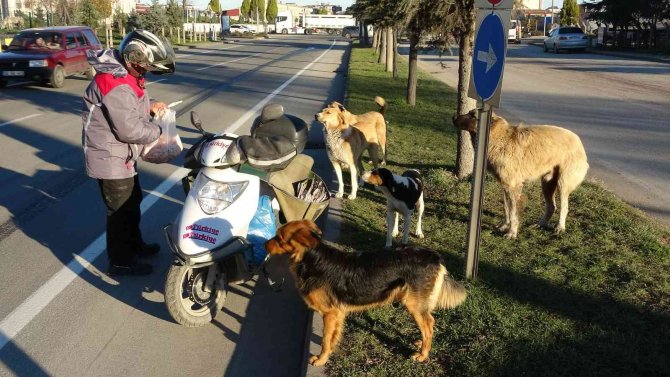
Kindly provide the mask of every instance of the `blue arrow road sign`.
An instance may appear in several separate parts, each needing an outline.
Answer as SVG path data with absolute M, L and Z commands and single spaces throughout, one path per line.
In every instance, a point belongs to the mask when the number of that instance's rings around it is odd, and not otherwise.
M 477 94 L 485 101 L 491 99 L 497 91 L 502 75 L 504 66 L 506 41 L 507 34 L 504 29 L 502 19 L 495 13 L 491 13 L 484 18 L 478 30 L 476 37 L 473 56 L 473 69 L 472 73 Z

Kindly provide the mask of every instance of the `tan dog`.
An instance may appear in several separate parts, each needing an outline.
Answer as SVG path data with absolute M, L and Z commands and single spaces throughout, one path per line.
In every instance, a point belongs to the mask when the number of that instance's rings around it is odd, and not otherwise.
M 298 291 L 308 306 L 322 315 L 324 325 L 321 354 L 310 356 L 310 363 L 316 366 L 324 365 L 340 340 L 347 314 L 397 302 L 402 303 L 415 320 L 423 338 L 418 343 L 420 350 L 411 357 L 421 363 L 427 359 L 432 343 L 434 319 L 431 313 L 435 308 L 453 308 L 459 305 L 466 299 L 467 293 L 464 287 L 449 276 L 439 253 L 429 249 L 418 247 L 406 247 L 388 251 L 384 250 L 365 252 L 346 252 L 321 242 L 321 230 L 310 220 L 288 222 L 278 229 L 275 237 L 265 243 L 266 249 L 270 255 L 289 254 L 289 266 L 296 279 Z
M 343 105 L 336 101 L 331 102 L 328 107 L 340 110 L 344 117 L 345 122 L 351 126 L 360 122 L 365 122 L 373 124 L 375 129 L 376 134 L 375 136 L 366 134 L 366 137 L 369 143 L 376 144 L 381 152 L 382 160 L 378 162 L 382 165 L 385 165 L 387 157 L 387 125 L 384 116 L 387 105 L 383 97 L 377 96 L 373 100 L 379 107 L 379 111 L 370 111 L 363 114 L 356 115 L 348 111 Z M 374 157 L 370 154 L 370 158 L 374 161 Z
M 504 202 L 505 222 L 499 229 L 506 232 L 506 238 L 513 239 L 517 237 L 519 222 L 520 200 L 524 183 L 541 177 L 542 189 L 546 205 L 544 217 L 539 221 L 539 226 L 546 228 L 556 208 L 555 194 L 558 188 L 560 199 L 560 216 L 554 233 L 559 234 L 565 231 L 565 224 L 568 211 L 568 197 L 582 182 L 588 170 L 587 156 L 580 139 L 575 133 L 560 127 L 548 125 L 532 126 L 511 126 L 504 118 L 493 115 L 489 133 L 488 156 L 488 167 L 500 182 L 504 191 Z M 476 109 L 465 115 L 454 116 L 453 121 L 455 127 L 475 133 L 477 128 Z
M 342 168 L 348 168 L 350 172 L 352 189 L 348 199 L 355 199 L 359 184 L 359 175 L 363 175 L 362 154 L 367 149 L 373 159 L 373 165 L 377 168 L 378 162 L 375 144 L 367 140 L 376 140 L 376 132 L 373 124 L 365 122 L 358 122 L 352 126 L 345 121 L 343 113 L 339 109 L 333 108 L 325 108 L 319 113 L 315 115 L 316 120 L 324 125 L 326 143 L 328 156 L 334 168 L 338 181 L 338 191 L 335 197 L 342 198 L 344 193 L 344 184 L 342 176 Z

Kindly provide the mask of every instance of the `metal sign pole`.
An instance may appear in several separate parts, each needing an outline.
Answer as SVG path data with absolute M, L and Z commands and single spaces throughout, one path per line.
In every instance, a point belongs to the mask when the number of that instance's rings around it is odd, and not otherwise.
M 477 131 L 477 143 L 475 159 L 475 167 L 471 189 L 470 216 L 467 244 L 465 273 L 467 279 L 474 279 L 477 277 L 479 254 L 481 223 L 481 216 L 483 203 L 485 178 L 487 161 L 487 149 L 489 134 L 489 127 L 492 114 L 491 108 L 487 103 L 483 103 L 478 112 Z

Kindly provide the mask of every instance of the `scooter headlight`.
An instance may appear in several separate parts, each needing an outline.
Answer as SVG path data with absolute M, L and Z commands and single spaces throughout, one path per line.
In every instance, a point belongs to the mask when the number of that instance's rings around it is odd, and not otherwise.
M 240 197 L 248 185 L 247 181 L 239 182 L 221 182 L 213 180 L 202 174 L 200 174 L 195 184 L 195 188 L 197 193 L 197 200 L 202 210 L 209 215 L 215 214 L 222 211 L 229 206 Z

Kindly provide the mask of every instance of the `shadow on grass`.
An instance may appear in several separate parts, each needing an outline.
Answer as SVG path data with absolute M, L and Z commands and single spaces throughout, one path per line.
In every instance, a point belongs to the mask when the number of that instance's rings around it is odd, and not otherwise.
M 559 331 L 546 342 L 534 337 L 532 328 L 520 329 L 528 338 L 519 333 L 515 336 L 501 334 L 497 331 L 490 331 L 490 341 L 498 344 L 489 346 L 502 348 L 507 357 L 490 359 L 491 365 L 481 365 L 476 369 L 483 368 L 493 375 L 666 375 L 670 370 L 670 360 L 667 356 L 667 351 L 670 347 L 670 314 L 641 309 L 634 305 L 618 301 L 610 297 L 582 292 L 526 274 L 485 262 L 479 262 L 479 280 L 470 284 L 481 288 L 470 290 L 475 292 L 484 290 L 493 291 L 493 296 L 470 297 L 478 307 L 478 301 L 494 299 L 496 295 L 554 318 L 558 317 L 572 321 L 573 331 Z M 399 331 L 387 326 L 381 329 L 370 314 L 364 313 L 351 322 L 353 328 L 370 333 L 392 352 L 408 356 L 413 352 L 411 341 Z M 364 226 L 355 226 L 350 223 L 344 226 L 351 245 L 364 250 L 381 235 Z M 463 268 L 463 256 L 442 252 L 447 270 L 458 275 Z M 467 360 L 449 358 L 449 364 L 441 366 L 457 375 L 468 373 Z M 469 321 L 468 308 L 461 315 L 464 322 Z M 490 313 L 492 317 L 505 313 Z M 435 361 L 447 360 L 436 356 Z M 548 331 L 545 327 L 536 331 Z M 477 342 L 466 338 L 465 342 Z M 531 316 L 542 316 L 534 312 Z M 453 327 L 458 325 L 451 320 Z M 478 331 L 488 332 L 485 328 Z

